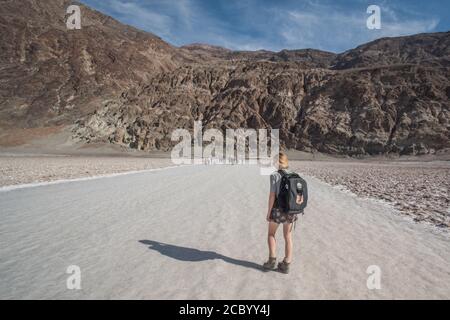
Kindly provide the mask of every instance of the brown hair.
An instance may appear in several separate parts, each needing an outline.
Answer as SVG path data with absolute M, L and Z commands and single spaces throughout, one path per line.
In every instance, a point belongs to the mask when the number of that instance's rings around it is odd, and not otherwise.
M 287 155 L 283 152 L 280 152 L 279 155 L 279 169 L 287 169 L 289 167 L 289 163 Z

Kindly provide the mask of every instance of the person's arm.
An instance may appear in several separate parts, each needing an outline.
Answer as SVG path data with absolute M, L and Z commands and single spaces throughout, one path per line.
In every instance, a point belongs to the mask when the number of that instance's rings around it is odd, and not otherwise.
M 270 215 L 275 201 L 276 195 L 276 193 L 275 192 L 271 192 L 269 193 L 268 210 L 266 220 L 269 221 L 270 221 Z

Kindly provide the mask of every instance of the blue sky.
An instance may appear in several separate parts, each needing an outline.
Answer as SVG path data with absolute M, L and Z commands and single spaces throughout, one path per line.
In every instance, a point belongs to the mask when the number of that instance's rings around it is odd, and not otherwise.
M 383 0 L 379 1 L 371 0 L 263 0 L 80 0 L 85 4 L 117 19 L 122 22 L 153 33 L 174 45 L 179 46 L 191 43 L 206 43 L 225 47 L 235 50 L 256 50 L 263 49 L 277 51 L 284 49 L 295 49 L 312 48 L 335 52 L 342 52 L 381 37 L 407 35 L 426 32 L 450 31 L 450 1 L 434 0 L 403 0 L 393 1 Z M 381 30 L 369 30 L 366 26 L 366 21 L 369 16 L 366 12 L 368 5 L 379 5 L 381 9 Z

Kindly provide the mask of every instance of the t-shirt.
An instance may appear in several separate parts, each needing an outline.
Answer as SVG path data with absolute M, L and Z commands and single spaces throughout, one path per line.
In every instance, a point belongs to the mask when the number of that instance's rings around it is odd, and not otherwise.
M 277 170 L 270 175 L 270 192 L 274 192 L 277 194 L 279 193 L 281 182 L 282 175 L 281 177 L 281 175 Z M 287 173 L 292 173 L 292 172 L 288 170 L 283 170 Z

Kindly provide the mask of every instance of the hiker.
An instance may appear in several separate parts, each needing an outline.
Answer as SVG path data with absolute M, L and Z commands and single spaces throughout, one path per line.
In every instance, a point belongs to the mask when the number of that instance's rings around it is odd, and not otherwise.
M 268 236 L 269 258 L 263 265 L 264 270 L 277 270 L 283 273 L 289 273 L 289 267 L 292 261 L 292 252 L 293 248 L 292 237 L 292 233 L 293 225 L 298 218 L 298 214 L 303 212 L 307 199 L 307 195 L 306 182 L 295 173 L 288 170 L 289 164 L 287 155 L 283 152 L 279 152 L 278 170 L 271 174 L 270 179 L 270 189 L 268 205 L 268 210 L 266 219 L 269 223 L 268 228 Z M 283 224 L 283 231 L 285 243 L 285 256 L 282 262 L 276 264 L 276 241 L 275 237 L 279 224 Z M 283 183 L 283 188 L 280 188 Z

